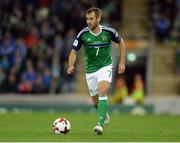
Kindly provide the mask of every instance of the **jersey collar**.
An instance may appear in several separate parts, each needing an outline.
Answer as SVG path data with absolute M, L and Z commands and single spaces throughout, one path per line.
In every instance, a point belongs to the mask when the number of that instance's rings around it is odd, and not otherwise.
M 96 34 L 94 33 L 88 28 L 90 33 L 95 36 L 98 36 L 102 31 L 102 27 L 103 26 L 99 25 L 100 29 L 99 33 Z

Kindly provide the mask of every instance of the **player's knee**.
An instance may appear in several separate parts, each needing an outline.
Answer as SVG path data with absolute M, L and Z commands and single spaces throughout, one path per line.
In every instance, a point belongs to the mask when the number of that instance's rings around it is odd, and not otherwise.
M 99 89 L 99 96 L 105 96 L 107 94 L 108 88 L 101 88 L 103 89 Z
M 103 81 L 99 83 L 98 88 L 99 96 L 103 96 L 106 95 L 110 87 L 110 83 L 105 81 Z

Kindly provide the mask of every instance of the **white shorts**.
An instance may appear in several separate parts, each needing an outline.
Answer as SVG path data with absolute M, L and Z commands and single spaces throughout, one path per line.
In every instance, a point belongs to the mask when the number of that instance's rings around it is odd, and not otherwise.
M 102 68 L 97 71 L 92 73 L 86 74 L 87 86 L 88 84 L 89 91 L 91 96 L 94 96 L 98 94 L 98 83 L 101 81 L 107 81 L 111 83 L 112 79 L 112 72 L 113 66 L 111 65 L 107 66 L 106 66 Z

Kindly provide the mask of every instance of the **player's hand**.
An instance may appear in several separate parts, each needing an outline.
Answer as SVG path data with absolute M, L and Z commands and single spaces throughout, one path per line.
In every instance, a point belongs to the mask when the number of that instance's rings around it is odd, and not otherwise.
M 74 66 L 70 66 L 72 67 L 68 67 L 67 72 L 67 74 L 73 74 L 74 72 Z
M 125 62 L 120 62 L 118 68 L 118 73 L 121 74 L 125 72 Z

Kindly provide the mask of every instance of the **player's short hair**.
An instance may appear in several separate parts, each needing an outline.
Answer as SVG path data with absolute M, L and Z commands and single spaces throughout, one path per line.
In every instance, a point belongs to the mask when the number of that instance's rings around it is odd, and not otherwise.
M 101 17 L 102 13 L 100 9 L 96 7 L 93 7 L 89 8 L 86 12 L 86 14 L 89 14 L 93 12 L 95 13 L 96 18 L 99 17 Z

